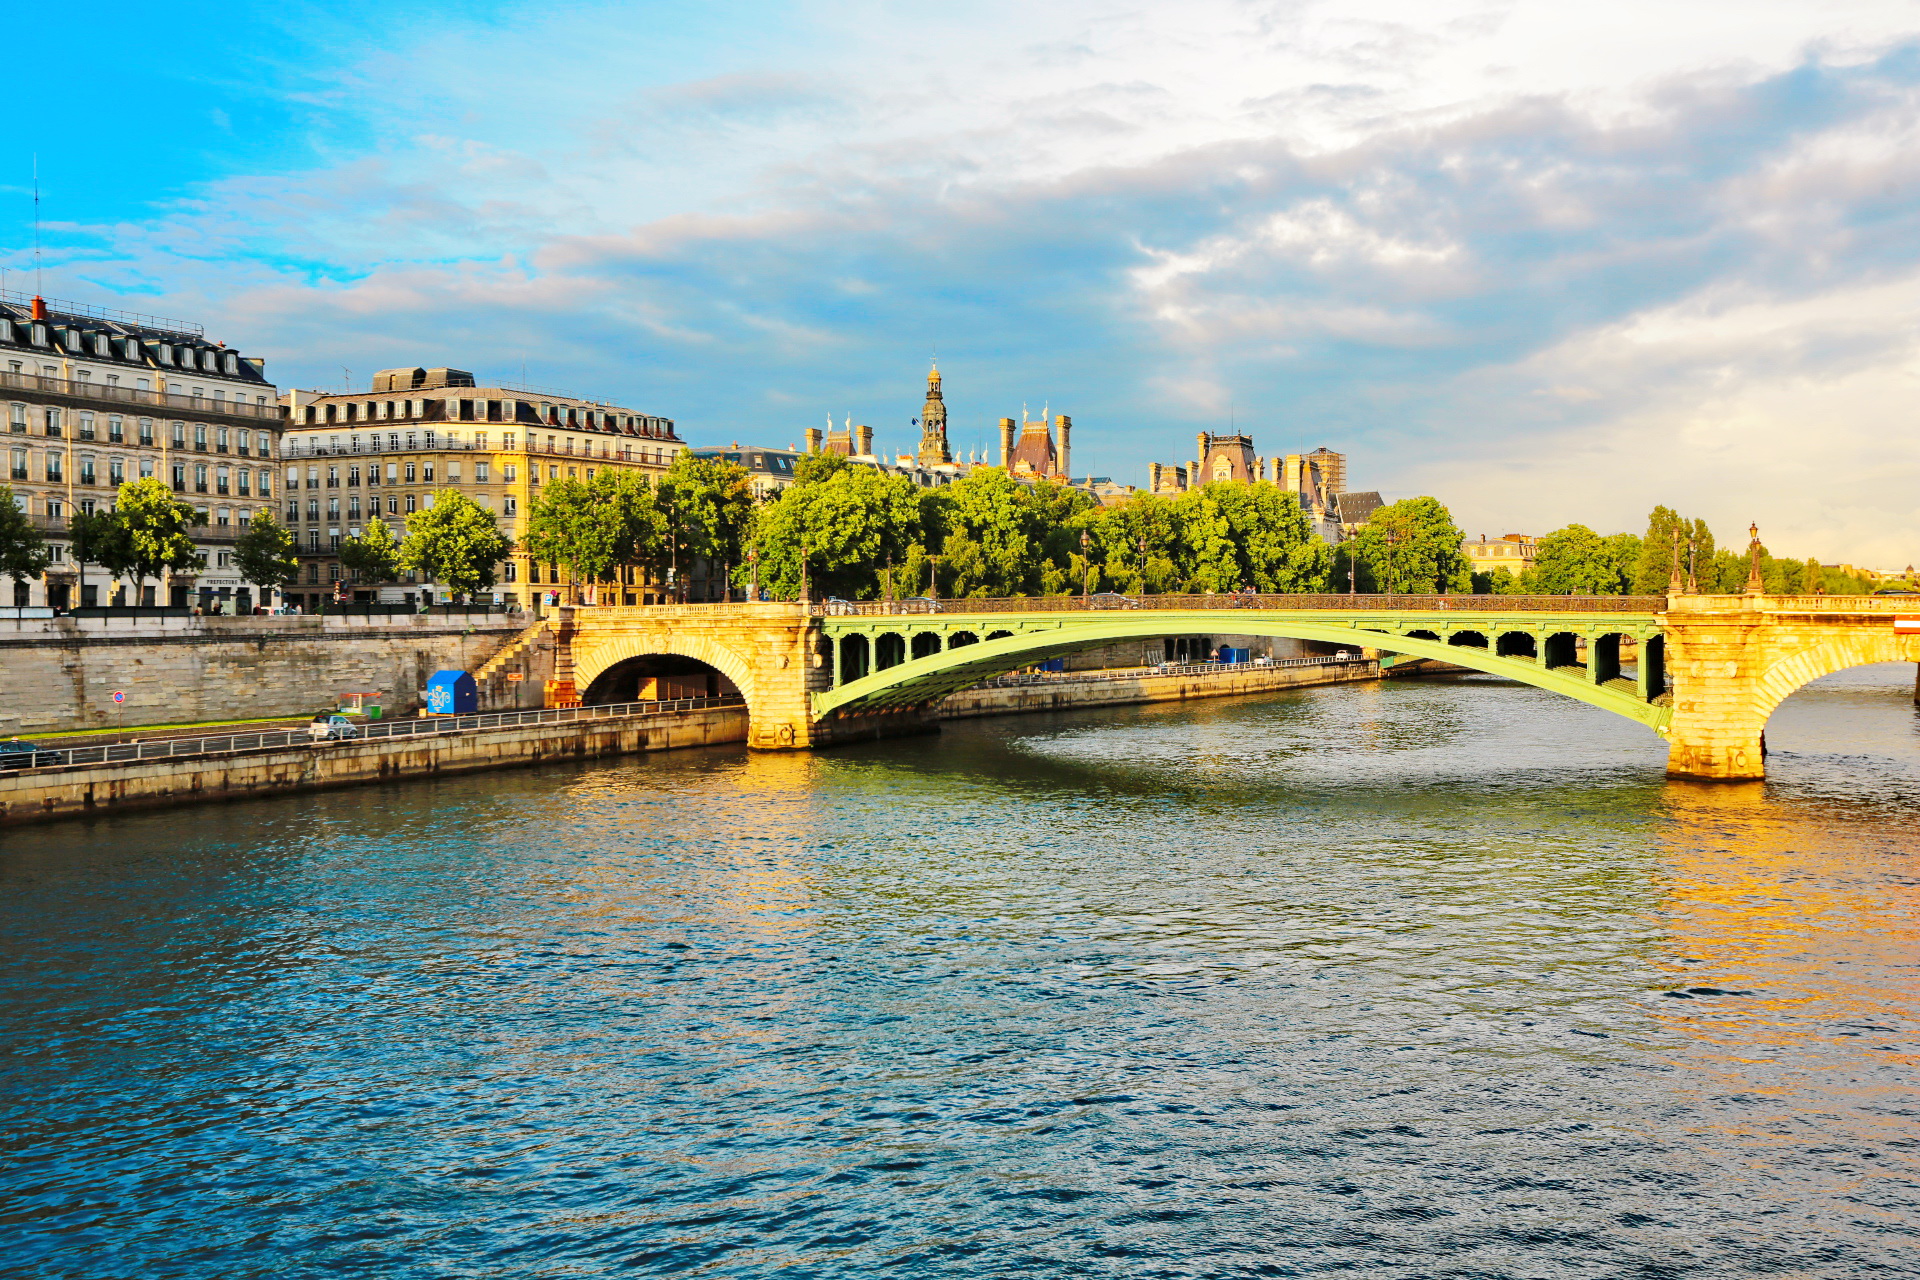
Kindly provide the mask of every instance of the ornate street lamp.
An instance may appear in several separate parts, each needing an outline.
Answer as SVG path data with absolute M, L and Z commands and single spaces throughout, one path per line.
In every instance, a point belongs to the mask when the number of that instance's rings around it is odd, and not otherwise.
M 1089 538 L 1088 532 L 1083 529 L 1080 538 L 1080 548 L 1083 565 L 1083 607 L 1090 607 L 1090 562 L 1088 558 Z

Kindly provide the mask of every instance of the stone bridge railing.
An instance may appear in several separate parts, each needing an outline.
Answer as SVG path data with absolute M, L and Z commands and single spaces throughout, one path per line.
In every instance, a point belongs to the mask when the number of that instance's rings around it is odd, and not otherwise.
M 814 601 L 809 608 L 813 616 L 888 616 L 926 614 L 1081 612 L 1092 610 L 1146 610 L 1201 611 L 1235 609 L 1379 612 L 1386 609 L 1426 613 L 1441 611 L 1524 613 L 1597 613 L 1646 614 L 1664 611 L 1669 603 L 1667 596 L 1399 595 L 1299 594 L 1203 594 L 1129 595 L 1099 593 L 1088 595 L 996 598 L 914 599 L 887 601 Z

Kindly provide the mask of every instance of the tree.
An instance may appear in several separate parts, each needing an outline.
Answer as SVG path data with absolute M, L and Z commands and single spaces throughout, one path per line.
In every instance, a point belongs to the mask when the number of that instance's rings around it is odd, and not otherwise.
M 262 588 L 262 603 L 269 603 L 272 591 L 285 588 L 296 581 L 299 568 L 296 539 L 292 531 L 277 522 L 269 509 L 263 507 L 255 513 L 236 542 L 234 556 L 235 567 L 243 580 Z M 342 561 L 347 562 L 347 550 L 342 546 Z M 376 516 L 373 522 L 386 532 Z
M 1616 595 L 1624 593 L 1628 580 L 1622 569 L 1621 556 L 1624 548 L 1581 524 L 1572 524 L 1543 536 L 1539 541 L 1535 563 L 1524 575 L 1524 589 L 1530 593 L 1553 595 Z
M 397 578 L 401 565 L 401 545 L 382 518 L 376 515 L 370 519 L 360 536 L 345 540 L 340 547 L 340 557 L 343 567 L 363 581 L 374 583 L 390 582 Z M 293 547 L 289 534 L 289 555 Z
M 673 540 L 674 560 L 681 555 L 703 558 L 721 571 L 707 576 L 725 581 L 731 567 L 741 559 L 744 540 L 752 520 L 753 502 L 749 473 L 737 464 L 718 457 L 702 458 L 682 451 L 657 484 L 661 508 L 673 514 L 667 535 Z
M 1363 588 L 1371 577 L 1374 590 L 1397 594 L 1436 594 L 1445 591 L 1471 592 L 1470 567 L 1461 548 L 1463 537 L 1445 506 L 1432 497 L 1418 497 L 1383 506 L 1370 515 L 1353 540 L 1360 567 Z
M 128 568 L 135 577 L 136 593 L 147 577 L 163 579 L 166 573 L 200 566 L 199 554 L 187 529 L 206 523 L 206 517 L 178 498 L 158 478 L 148 477 L 123 484 L 118 492 L 115 512 L 125 531 Z
M 1230 592 L 1248 585 L 1264 593 L 1309 593 L 1327 591 L 1333 563 L 1331 548 L 1314 535 L 1298 497 L 1275 486 L 1237 482 L 1215 482 L 1183 495 L 1173 504 L 1181 531 L 1188 590 Z
M 624 468 L 602 468 L 587 482 L 571 479 L 551 482 L 529 513 L 522 547 L 536 559 L 567 567 L 574 582 L 592 584 L 597 601 L 597 584 L 610 578 L 618 565 L 656 562 L 666 532 L 656 493 L 644 477 Z
M 51 561 L 44 539 L 14 495 L 10 486 L 0 485 L 0 572 L 12 578 L 17 587 L 42 574 Z
M 1650 514 L 1647 533 L 1641 542 L 1640 552 L 1632 578 L 1630 593 L 1640 595 L 1664 595 L 1668 593 L 1676 546 L 1678 551 L 1681 580 L 1687 579 L 1691 553 L 1696 581 L 1705 578 L 1715 551 L 1714 540 L 1704 521 L 1682 517 L 1674 509 L 1657 505 Z M 1702 582 L 1701 591 L 1710 589 Z
M 1086 521 L 1092 536 L 1093 556 L 1108 584 L 1129 594 L 1164 593 L 1184 582 L 1180 561 L 1185 555 L 1174 501 L 1156 494 L 1139 494 L 1121 505 L 1092 511 Z
M 513 542 L 499 531 L 494 512 L 484 509 L 458 490 L 447 489 L 429 497 L 430 506 L 409 518 L 407 535 L 401 547 L 401 565 L 419 571 L 427 581 L 435 582 L 458 597 L 491 587 L 497 579 L 498 565 L 512 550 Z
M 806 550 L 807 578 L 813 595 L 873 599 L 882 589 L 879 571 L 888 559 L 900 564 L 914 544 L 925 545 L 920 491 L 907 477 L 883 474 L 869 467 L 850 465 L 835 455 L 808 455 L 796 469 L 797 481 L 757 512 L 752 535 L 761 583 L 775 598 L 796 598 L 800 595 L 802 550 Z M 911 590 L 903 575 L 899 579 L 903 590 Z M 735 574 L 744 580 L 749 572 L 741 568 Z
M 69 521 L 69 538 L 72 552 L 78 569 L 82 598 L 84 602 L 86 564 L 99 564 L 113 572 L 115 565 L 127 563 L 131 559 L 124 525 L 114 512 L 98 510 L 92 512 L 76 511 Z

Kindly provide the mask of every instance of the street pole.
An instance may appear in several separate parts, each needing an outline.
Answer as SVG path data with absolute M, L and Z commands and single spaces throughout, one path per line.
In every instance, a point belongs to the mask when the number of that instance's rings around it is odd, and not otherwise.
M 939 599 L 937 588 L 937 565 L 942 556 L 929 556 L 929 587 L 928 591 L 929 599 L 937 601 Z
M 804 545 L 801 549 L 800 576 L 800 602 L 804 604 L 811 604 L 810 584 L 808 568 L 808 561 L 810 557 L 810 547 Z
M 1145 570 L 1146 564 L 1146 538 L 1144 534 L 1139 537 L 1138 542 L 1139 589 L 1142 596 L 1148 593 Z
M 1088 558 L 1089 538 L 1088 532 L 1083 529 L 1080 539 L 1080 546 L 1083 563 L 1083 607 L 1090 607 L 1090 562 Z
M 749 602 L 757 603 L 760 599 L 760 583 L 757 550 L 750 548 L 747 553 L 751 571 L 752 586 Z

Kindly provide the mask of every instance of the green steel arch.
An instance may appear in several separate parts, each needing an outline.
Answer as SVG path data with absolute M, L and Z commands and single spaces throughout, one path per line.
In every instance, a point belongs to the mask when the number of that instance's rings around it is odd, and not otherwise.
M 1671 715 L 1660 675 L 1644 657 L 1634 678 L 1607 677 L 1588 665 L 1548 665 L 1550 637 L 1569 634 L 1586 638 L 1590 655 L 1605 636 L 1627 636 L 1639 642 L 1643 656 L 1663 631 L 1654 614 L 1530 612 L 1526 613 L 1382 611 L 1370 616 L 1331 611 L 1244 609 L 1182 611 L 1153 609 L 1113 612 L 896 615 L 821 618 L 822 632 L 834 642 L 836 678 L 844 638 L 866 636 L 870 652 L 880 635 L 901 636 L 910 655 L 914 636 L 930 632 L 943 637 L 940 651 L 904 661 L 812 695 L 815 714 L 864 712 L 923 705 L 991 677 L 1106 642 L 1174 635 L 1254 635 L 1322 642 L 1448 662 L 1575 698 L 1664 732 Z M 1499 636 L 1532 636 L 1535 658 L 1497 653 Z M 1485 636 L 1485 648 L 1447 643 L 1447 637 L 1466 631 Z M 949 648 L 950 639 L 963 631 L 978 641 Z

